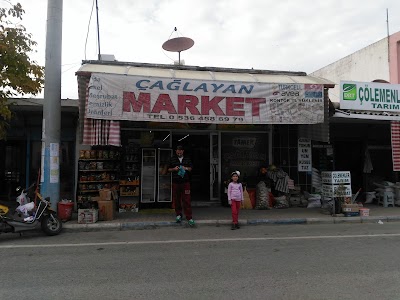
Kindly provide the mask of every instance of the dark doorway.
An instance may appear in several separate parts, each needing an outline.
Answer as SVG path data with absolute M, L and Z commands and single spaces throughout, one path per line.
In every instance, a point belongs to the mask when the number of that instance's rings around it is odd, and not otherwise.
M 193 163 L 193 169 L 191 173 L 191 195 L 192 201 L 210 201 L 210 144 L 209 146 L 210 139 L 208 134 L 188 134 L 174 133 L 172 138 L 173 146 L 172 144 L 174 150 L 178 144 L 183 145 L 185 150 L 184 155 L 190 157 Z
M 362 182 L 363 174 L 363 143 L 360 141 L 336 141 L 334 145 L 335 149 L 335 171 L 351 171 L 351 180 L 352 192 L 356 193 L 358 189 L 363 187 L 363 180 Z

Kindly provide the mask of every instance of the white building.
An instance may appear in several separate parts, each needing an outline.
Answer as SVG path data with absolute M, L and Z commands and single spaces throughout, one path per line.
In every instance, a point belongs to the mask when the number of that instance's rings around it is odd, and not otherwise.
M 400 31 L 351 54 L 312 73 L 310 75 L 327 79 L 335 83 L 335 88 L 329 90 L 329 97 L 336 112 L 331 112 L 330 129 L 331 143 L 334 149 L 334 169 L 351 171 L 353 193 L 361 187 L 365 192 L 374 190 L 377 186 L 373 183 L 385 180 L 395 182 L 399 180 L 396 164 L 393 164 L 392 153 L 396 153 L 396 145 L 392 145 L 391 136 L 391 124 L 395 121 L 400 121 L 400 110 L 396 108 L 386 112 L 385 108 L 366 110 L 362 107 L 351 109 L 345 109 L 344 102 L 340 103 L 340 81 L 349 81 L 366 83 L 373 82 L 394 84 L 393 88 L 398 89 L 400 82 Z M 371 162 L 373 167 L 371 171 Z
M 327 79 L 335 83 L 337 86 L 329 91 L 330 100 L 333 102 L 340 102 L 339 86 L 340 80 L 345 80 L 367 82 L 386 82 L 396 84 L 400 84 L 400 31 L 385 38 L 324 67 L 310 74 L 310 75 Z

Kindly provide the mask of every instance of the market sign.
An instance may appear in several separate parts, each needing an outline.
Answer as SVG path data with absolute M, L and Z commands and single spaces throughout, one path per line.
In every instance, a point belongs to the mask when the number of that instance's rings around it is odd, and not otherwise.
M 400 100 L 399 96 L 400 92 L 400 84 L 391 84 L 368 82 L 340 81 L 340 108 L 343 109 L 363 110 L 374 111 L 391 112 L 400 113 Z
M 324 122 L 324 98 L 323 85 L 317 84 L 280 83 L 234 82 L 206 80 L 183 79 L 92 73 L 88 88 L 88 96 L 86 106 L 86 118 L 116 120 L 193 123 L 224 124 L 312 124 Z

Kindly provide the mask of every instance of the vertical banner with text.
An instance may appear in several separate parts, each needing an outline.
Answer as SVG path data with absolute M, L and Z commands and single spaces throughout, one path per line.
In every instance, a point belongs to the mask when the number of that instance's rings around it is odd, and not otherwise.
M 312 169 L 312 153 L 311 140 L 309 139 L 303 138 L 299 138 L 298 141 L 298 171 L 300 172 L 304 172 L 311 171 Z

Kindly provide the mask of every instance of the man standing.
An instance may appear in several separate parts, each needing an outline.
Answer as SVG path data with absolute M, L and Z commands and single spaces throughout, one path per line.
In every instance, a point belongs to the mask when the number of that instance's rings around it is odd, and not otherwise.
M 189 157 L 184 157 L 184 149 L 182 145 L 178 145 L 176 148 L 176 155 L 172 156 L 170 160 L 169 165 L 168 171 L 172 173 L 172 196 L 174 203 L 176 215 L 176 222 L 180 223 L 182 219 L 182 205 L 183 207 L 184 213 L 189 225 L 194 227 L 195 223 L 192 217 L 191 199 L 190 188 L 190 179 L 189 174 L 192 170 L 192 163 Z

